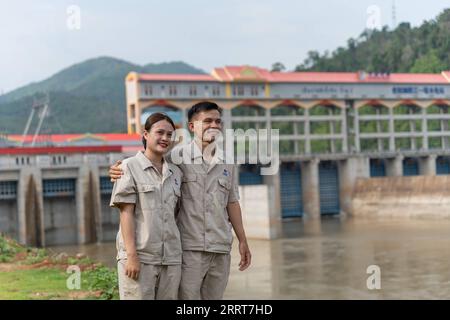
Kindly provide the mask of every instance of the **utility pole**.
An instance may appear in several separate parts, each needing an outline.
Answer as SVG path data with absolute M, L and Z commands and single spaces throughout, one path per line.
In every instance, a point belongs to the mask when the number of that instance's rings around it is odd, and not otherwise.
M 396 30 L 395 29 L 397 26 L 396 9 L 396 4 L 395 0 L 393 0 L 392 5 L 392 30 Z

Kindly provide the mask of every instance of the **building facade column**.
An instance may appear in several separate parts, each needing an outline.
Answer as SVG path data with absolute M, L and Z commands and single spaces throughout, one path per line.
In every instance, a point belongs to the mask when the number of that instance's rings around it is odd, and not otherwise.
M 45 227 L 43 203 L 42 179 L 40 170 L 36 167 L 25 167 L 20 170 L 20 173 L 17 195 L 18 217 L 18 239 L 21 244 L 30 246 L 43 247 L 45 246 Z
M 396 148 L 395 143 L 395 133 L 394 118 L 393 107 L 389 108 L 389 151 L 394 152 Z
M 437 156 L 435 155 L 430 155 L 423 157 L 419 158 L 419 171 L 420 175 L 433 176 L 437 175 L 436 174 L 436 160 Z
M 90 179 L 88 195 L 89 193 L 89 205 L 95 227 L 95 230 L 92 231 L 95 232 L 95 239 L 91 239 L 91 242 L 101 242 L 103 238 L 103 227 L 102 229 L 103 224 L 101 210 L 101 202 L 100 181 L 99 168 L 96 166 L 92 166 L 90 169 L 89 179 Z
M 358 178 L 370 178 L 370 162 L 369 158 L 365 157 L 351 157 L 344 160 L 338 161 L 339 187 L 339 197 L 341 212 L 341 217 L 353 214 L 352 206 L 352 202 L 353 192 L 357 177 Z
M 402 155 L 398 155 L 394 158 L 386 159 L 385 163 L 386 165 L 386 172 L 387 176 L 403 176 L 403 162 L 404 156 Z
M 280 237 L 282 232 L 281 227 L 281 218 L 282 214 L 281 207 L 281 202 L 280 169 L 275 174 L 271 175 L 267 175 L 263 176 L 264 184 L 266 184 L 268 188 L 268 192 L 269 214 L 269 229 L 270 239 L 274 239 Z
M 102 240 L 102 229 L 101 206 L 100 184 L 98 168 L 95 163 L 84 163 L 79 168 L 76 186 L 76 201 L 77 223 L 77 240 L 79 244 L 94 243 Z
M 319 159 L 312 159 L 312 160 L 301 162 L 301 169 L 302 199 L 304 212 L 306 217 L 310 219 L 320 219 L 320 205 L 319 164 Z

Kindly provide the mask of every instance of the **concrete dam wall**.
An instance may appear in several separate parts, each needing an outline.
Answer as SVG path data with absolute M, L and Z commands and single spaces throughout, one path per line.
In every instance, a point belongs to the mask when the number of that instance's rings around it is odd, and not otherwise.
M 450 217 L 450 176 L 444 175 L 438 176 L 408 176 L 369 178 L 358 178 L 354 187 L 351 205 L 352 205 L 352 215 L 358 217 L 389 217 L 393 218 L 412 217 Z

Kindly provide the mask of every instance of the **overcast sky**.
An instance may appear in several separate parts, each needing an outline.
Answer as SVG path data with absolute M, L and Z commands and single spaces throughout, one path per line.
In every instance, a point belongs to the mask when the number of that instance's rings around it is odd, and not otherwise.
M 392 0 L 171 0 L 139 0 L 116 1 L 48 0 L 30 1 L 20 0 L 12 1 L 0 0 L 0 93 L 9 91 L 34 81 L 41 81 L 69 65 L 94 57 L 107 55 L 140 64 L 164 62 L 181 60 L 210 72 L 213 67 L 226 65 L 249 64 L 267 68 L 277 61 L 283 62 L 288 69 L 292 69 L 304 59 L 308 50 L 333 50 L 339 46 L 345 45 L 348 38 L 358 36 L 366 27 L 378 24 L 392 26 Z M 432 19 L 445 8 L 450 6 L 450 0 L 395 0 L 397 23 L 407 21 L 416 27 L 424 20 Z M 71 9 L 70 5 L 75 5 L 75 11 Z M 379 7 L 379 21 L 377 11 Z

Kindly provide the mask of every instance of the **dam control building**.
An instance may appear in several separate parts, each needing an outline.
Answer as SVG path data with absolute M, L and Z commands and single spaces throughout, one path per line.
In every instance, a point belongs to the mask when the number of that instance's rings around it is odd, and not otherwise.
M 76 139 L 67 139 L 52 149 L 3 146 L 0 136 L 0 232 L 11 234 L 23 243 L 42 245 L 80 243 L 113 240 L 117 225 L 117 217 L 113 218 L 107 204 L 111 186 L 106 169 L 116 160 L 132 154 L 141 147 L 140 136 L 146 116 L 159 110 L 168 113 L 181 128 L 186 126 L 188 109 L 196 102 L 207 100 L 216 102 L 222 108 L 225 128 L 280 129 L 280 169 L 276 175 L 261 177 L 258 165 L 240 165 L 240 182 L 241 202 L 249 236 L 269 239 L 277 236 L 281 219 L 300 217 L 317 219 L 324 215 L 359 216 L 381 215 L 392 216 L 400 215 L 419 216 L 434 212 L 441 215 L 450 214 L 443 206 L 450 206 L 450 113 L 450 72 L 444 71 L 438 74 L 397 74 L 357 72 L 351 73 L 321 72 L 273 72 L 253 66 L 227 66 L 214 69 L 210 74 L 142 74 L 131 71 L 125 78 L 127 122 L 127 135 L 105 138 L 95 134 Z

